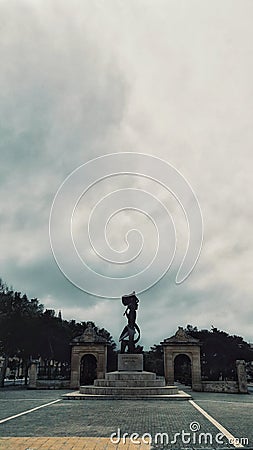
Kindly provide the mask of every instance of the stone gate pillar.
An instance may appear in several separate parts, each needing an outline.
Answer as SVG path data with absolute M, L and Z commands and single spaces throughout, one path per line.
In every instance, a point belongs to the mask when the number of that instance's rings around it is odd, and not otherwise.
M 38 368 L 39 362 L 38 360 L 32 360 L 29 369 L 29 382 L 28 387 L 31 389 L 36 389 L 37 385 Z
M 170 385 L 174 385 L 174 361 L 177 356 L 182 354 L 188 356 L 191 362 L 192 382 L 192 386 L 193 390 L 198 391 L 202 390 L 201 374 L 200 353 L 200 349 L 201 345 L 199 340 L 192 337 L 184 331 L 183 327 L 179 327 L 175 335 L 171 337 L 164 340 L 161 344 L 163 346 L 164 356 L 164 367 L 166 383 Z
M 105 374 L 107 370 L 107 349 L 108 343 L 106 339 L 98 335 L 95 330 L 89 322 L 88 326 L 82 335 L 75 338 L 71 343 L 72 348 L 71 357 L 71 375 L 70 388 L 77 389 L 80 387 L 80 367 L 83 356 L 90 354 L 96 357 L 97 363 L 97 378 L 105 378 Z
M 236 364 L 238 383 L 238 389 L 239 393 L 246 393 L 248 392 L 247 377 L 246 372 L 246 368 L 245 361 L 243 360 L 236 360 Z

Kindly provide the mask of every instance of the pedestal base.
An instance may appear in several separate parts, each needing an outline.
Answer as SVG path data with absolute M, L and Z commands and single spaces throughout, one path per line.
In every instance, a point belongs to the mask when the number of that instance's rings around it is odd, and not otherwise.
M 63 398 L 68 399 L 98 399 L 143 400 L 189 400 L 191 396 L 181 391 L 175 386 L 166 386 L 164 377 L 157 377 L 155 373 L 143 371 L 143 354 L 120 354 L 118 357 L 118 371 L 106 373 L 104 379 L 96 379 L 93 386 L 80 386 L 80 393 L 72 393 L 64 395 Z

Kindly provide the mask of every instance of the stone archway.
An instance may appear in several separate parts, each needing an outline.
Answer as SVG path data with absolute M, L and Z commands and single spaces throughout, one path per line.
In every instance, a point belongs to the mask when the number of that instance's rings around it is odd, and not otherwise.
M 94 381 L 97 377 L 97 361 L 96 357 L 92 354 L 91 353 L 87 353 L 81 358 L 80 365 L 80 386 L 83 385 L 93 385 Z
M 71 344 L 72 348 L 71 359 L 71 377 L 70 388 L 74 388 L 76 389 L 80 387 L 81 370 L 83 369 L 81 362 L 83 358 L 87 355 L 92 355 L 96 360 L 97 365 L 96 368 L 96 378 L 103 379 L 105 375 L 107 368 L 107 347 L 108 343 L 106 339 L 98 335 L 95 331 L 91 324 L 89 322 L 88 326 L 82 335 L 77 337 L 73 340 Z M 82 372 L 82 378 L 84 376 Z
M 192 364 L 190 356 L 186 354 L 180 353 L 180 354 L 174 356 L 174 376 L 175 382 L 179 382 L 186 385 L 191 386 L 192 384 Z
M 164 353 L 164 366 L 166 383 L 173 386 L 175 379 L 174 366 L 174 362 L 175 358 L 179 355 L 184 355 L 188 356 L 191 362 L 192 386 L 193 390 L 200 391 L 202 390 L 201 372 L 200 355 L 200 347 L 201 345 L 199 340 L 193 338 L 184 331 L 183 327 L 179 327 L 175 335 L 171 337 L 166 339 L 161 343 L 163 347 Z

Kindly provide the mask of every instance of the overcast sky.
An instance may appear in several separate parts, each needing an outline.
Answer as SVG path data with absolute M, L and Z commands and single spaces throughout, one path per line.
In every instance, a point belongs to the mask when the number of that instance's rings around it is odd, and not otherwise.
M 160 199 L 172 215 L 178 235 L 178 247 L 175 259 L 168 273 L 154 286 L 141 294 L 138 321 L 142 334 L 141 344 L 147 347 L 173 334 L 179 326 L 190 324 L 209 329 L 212 325 L 252 342 L 253 292 L 252 184 L 253 140 L 253 1 L 190 0 L 70 1 L 9 1 L 0 0 L 0 44 L 1 210 L 1 230 L 0 275 L 6 283 L 31 297 L 38 297 L 46 308 L 61 309 L 64 319 L 91 320 L 110 331 L 116 341 L 125 323 L 124 312 L 120 299 L 103 299 L 85 293 L 66 279 L 55 262 L 50 246 L 48 227 L 50 210 L 57 189 L 72 171 L 93 158 L 111 153 L 138 152 L 161 158 L 175 167 L 188 181 L 199 199 L 204 223 L 204 242 L 199 261 L 185 283 L 176 286 L 175 278 L 187 245 L 187 227 L 180 206 L 168 192 L 151 180 L 125 175 L 117 176 L 98 183 L 81 201 L 73 224 L 77 242 L 84 258 L 93 259 L 85 243 L 85 228 L 90 209 L 105 195 L 116 189 L 132 187 L 148 191 Z M 146 255 L 154 250 L 156 239 L 152 222 L 137 211 L 126 211 L 111 221 L 108 238 L 115 249 L 124 251 L 124 237 L 129 227 L 142 228 Z M 94 263 L 98 272 L 111 274 L 104 260 L 98 258 Z M 167 230 L 166 220 L 153 208 L 153 218 L 160 223 L 163 232 Z M 103 212 L 92 225 L 98 236 Z M 129 289 L 124 294 L 137 288 L 129 281 Z M 63 241 L 62 250 L 67 259 L 68 253 Z

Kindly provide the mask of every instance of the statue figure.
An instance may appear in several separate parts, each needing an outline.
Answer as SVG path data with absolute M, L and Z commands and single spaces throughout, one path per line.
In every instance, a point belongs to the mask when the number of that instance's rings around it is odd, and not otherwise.
M 121 343 L 121 353 L 125 353 L 127 346 L 127 353 L 135 353 L 136 349 L 135 344 L 139 341 L 140 337 L 140 330 L 136 322 L 136 313 L 138 306 L 139 301 L 134 292 L 129 295 L 124 295 L 122 298 L 122 302 L 126 309 L 124 314 L 128 320 L 128 324 L 124 328 L 120 336 L 119 340 Z M 137 330 L 138 335 L 136 339 L 133 338 L 135 334 Z

